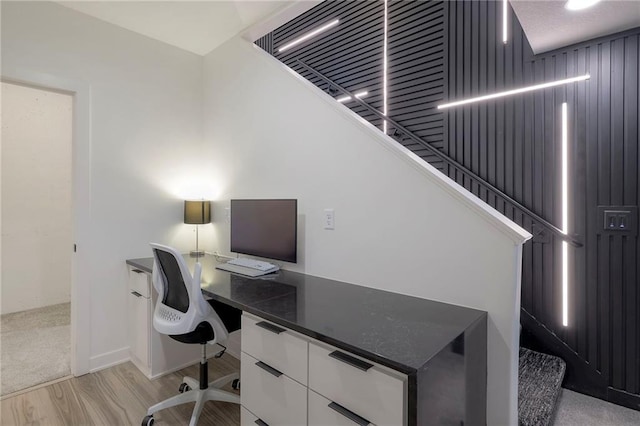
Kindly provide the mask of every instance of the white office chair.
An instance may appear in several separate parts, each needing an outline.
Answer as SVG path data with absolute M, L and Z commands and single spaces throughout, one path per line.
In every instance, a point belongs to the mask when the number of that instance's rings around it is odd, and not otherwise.
M 196 402 L 189 425 L 196 426 L 205 401 L 222 401 L 239 404 L 240 400 L 238 395 L 219 389 L 232 381 L 232 388 L 239 389 L 239 373 L 234 373 L 208 383 L 208 366 L 206 354 L 206 345 L 224 342 L 228 338 L 228 326 L 234 329 L 239 329 L 239 311 L 226 313 L 221 319 L 211 305 L 204 298 L 201 291 L 201 265 L 197 262 L 192 276 L 182 255 L 177 251 L 170 247 L 152 243 L 154 261 L 152 282 L 159 296 L 155 308 L 153 319 L 154 328 L 160 333 L 165 334 L 178 341 L 192 344 L 197 343 L 202 345 L 202 356 L 200 364 L 200 381 L 185 376 L 179 390 L 180 394 L 154 405 L 148 409 L 147 415 L 142 422 L 142 426 L 151 426 L 154 422 L 153 414 L 160 410 L 189 402 Z M 223 319 L 227 319 L 227 327 Z M 223 310 L 225 305 L 219 305 Z M 230 311 L 235 308 L 227 307 Z M 221 356 L 223 351 L 215 357 Z

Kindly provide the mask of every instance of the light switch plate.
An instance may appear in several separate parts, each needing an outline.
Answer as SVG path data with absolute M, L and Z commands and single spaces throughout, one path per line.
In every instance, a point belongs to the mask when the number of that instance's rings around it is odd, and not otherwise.
M 638 235 L 638 206 L 611 205 L 609 206 L 598 206 L 598 211 L 600 226 L 600 233 L 611 235 Z
M 328 230 L 332 230 L 335 229 L 335 222 L 334 209 L 326 209 L 325 208 L 323 217 L 324 229 Z

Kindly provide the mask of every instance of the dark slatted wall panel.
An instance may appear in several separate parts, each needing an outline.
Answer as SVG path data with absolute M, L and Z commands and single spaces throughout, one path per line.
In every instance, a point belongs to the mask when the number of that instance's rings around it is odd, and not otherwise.
M 328 84 L 296 63 L 300 60 L 352 93 L 356 93 L 364 90 L 369 93 L 363 100 L 379 111 L 382 111 L 382 82 L 383 60 L 382 46 L 384 34 L 384 3 L 375 1 L 327 1 L 315 7 L 273 32 L 274 56 L 291 68 L 325 91 L 330 91 Z M 281 53 L 278 48 L 314 29 L 320 27 L 336 18 L 340 19 L 338 26 L 291 49 Z M 382 130 L 382 121 L 366 109 L 355 102 L 344 103 L 373 124 Z M 336 99 L 344 95 L 340 92 L 334 92 Z
M 639 242 L 634 232 L 606 232 L 597 206 L 637 206 L 639 194 L 638 177 L 638 129 L 639 29 L 540 55 L 533 55 L 515 15 L 511 13 L 510 39 L 507 45 L 501 43 L 501 11 L 499 2 L 447 1 L 447 97 L 453 100 L 590 73 L 590 80 L 561 87 L 453 109 L 446 113 L 445 149 L 451 156 L 510 196 L 557 226 L 561 226 L 561 103 L 568 102 L 570 150 L 570 231 L 580 236 L 584 243 L 582 248 L 570 248 L 569 327 L 562 327 L 561 258 L 561 241 L 551 235 L 539 236 L 525 246 L 523 262 L 522 306 L 601 375 L 610 387 L 633 394 L 640 394 L 640 341 Z M 494 195 L 481 189 L 465 175 L 448 169 L 449 176 L 525 228 L 535 231 L 530 220 Z M 585 392 L 584 384 L 577 384 Z
M 255 44 L 264 50 L 268 53 L 271 54 L 273 53 L 273 33 L 269 33 L 255 41 Z
M 438 149 L 443 148 L 443 115 L 435 106 L 444 99 L 443 84 L 444 68 L 444 1 L 412 2 L 400 0 L 388 2 L 388 116 L 422 139 Z M 443 163 L 425 148 L 410 139 L 403 140 L 398 137 L 399 141 L 431 164 L 442 170 Z
M 384 1 L 362 1 L 340 2 L 326 1 L 260 39 L 255 43 L 321 88 L 338 98 L 343 95 L 339 92 L 333 93 L 327 83 L 299 64 L 298 59 L 352 93 L 367 91 L 368 95 L 361 99 L 380 112 L 383 112 L 383 54 L 384 32 Z M 442 83 L 444 68 L 444 1 L 388 1 L 388 90 L 387 115 L 400 123 L 426 142 L 442 150 L 443 144 L 443 116 L 434 106 L 444 98 Z M 290 50 L 278 53 L 278 48 L 336 18 L 340 19 L 339 26 Z M 346 102 L 345 105 L 382 130 L 382 120 L 357 102 Z M 397 137 L 399 141 L 411 148 L 420 156 L 441 169 L 442 164 L 423 147 L 411 140 Z M 390 125 L 388 133 L 393 136 L 393 130 Z
M 479 0 L 423 1 L 388 0 L 388 116 L 536 214 L 559 227 L 561 223 L 561 103 L 568 102 L 570 130 L 570 232 L 580 237 L 584 247 L 570 247 L 570 327 L 562 327 L 561 242 L 517 208 L 483 187 L 462 171 L 437 160 L 422 144 L 396 134 L 390 125 L 389 134 L 493 207 L 536 235 L 523 249 L 522 306 L 561 344 L 557 347 L 566 348 L 583 369 L 589 369 L 605 387 L 569 374 L 569 387 L 632 406 L 640 400 L 640 296 L 638 268 L 640 249 L 636 233 L 605 231 L 597 206 L 637 206 L 640 195 L 638 182 L 639 60 L 640 29 L 534 56 L 514 13 L 509 9 L 509 43 L 502 44 L 501 2 Z M 341 95 L 316 75 L 300 66 L 298 59 L 353 93 L 366 89 L 370 94 L 363 100 L 382 112 L 384 1 L 326 1 L 260 39 L 255 43 L 337 99 Z M 588 73 L 592 76 L 588 81 L 483 103 L 439 111 L 435 107 L 446 100 L 460 99 Z M 282 54 L 277 48 L 336 18 L 340 18 L 340 25 Z M 382 120 L 354 101 L 346 105 L 382 130 Z

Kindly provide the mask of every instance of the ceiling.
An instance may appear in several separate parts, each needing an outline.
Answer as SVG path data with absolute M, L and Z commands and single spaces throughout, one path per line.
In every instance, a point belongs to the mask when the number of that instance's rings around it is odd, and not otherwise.
M 590 8 L 577 11 L 571 11 L 564 8 L 566 0 L 509 0 L 511 5 L 519 20 L 535 54 L 537 54 L 591 39 L 640 26 L 640 0 L 603 0 Z
M 102 1 L 57 1 L 59 4 L 107 22 L 194 53 L 204 55 L 231 38 L 257 23 L 292 4 L 293 0 L 281 1 L 260 0 L 252 1 L 235 0 L 191 1 L 176 0 L 170 1 L 127 1 L 106 0 Z
M 57 1 L 62 5 L 124 28 L 200 55 L 204 55 L 234 36 L 251 28 L 254 39 L 277 27 L 263 24 L 266 19 L 281 14 L 279 25 L 285 23 L 284 16 L 290 19 L 316 4 L 319 0 L 264 0 L 146 1 L 130 1 L 104 0 L 100 1 Z M 640 26 L 640 0 L 604 0 L 591 8 L 580 11 L 569 11 L 564 8 L 565 0 L 509 0 L 536 54 L 597 37 Z

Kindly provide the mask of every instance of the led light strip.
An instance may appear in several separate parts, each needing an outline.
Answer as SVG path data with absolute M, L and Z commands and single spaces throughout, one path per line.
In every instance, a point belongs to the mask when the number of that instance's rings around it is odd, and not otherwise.
M 439 105 L 436 109 L 443 109 L 467 104 L 477 102 L 499 98 L 543 89 L 562 85 L 586 80 L 590 78 L 589 74 L 586 75 L 540 84 L 502 92 L 468 99 Z
M 387 50 L 388 32 L 388 0 L 384 0 L 384 29 L 383 52 L 383 110 L 382 112 L 385 117 L 387 114 L 387 100 L 388 96 L 387 87 L 388 60 L 387 56 L 388 54 Z M 387 135 L 387 122 L 385 119 L 383 122 L 383 132 Z
M 279 48 L 278 47 L 278 52 L 283 52 L 311 38 L 335 26 L 339 23 L 339 19 L 336 19 L 314 30 L 310 31 L 310 32 Z
M 352 97 L 347 95 L 336 99 L 337 102 L 342 103 L 343 103 L 352 99 Z M 360 91 L 362 92 L 355 93 L 354 96 L 359 99 L 363 97 L 368 95 L 368 91 Z
M 568 125 L 567 102 L 562 104 L 562 152 L 561 156 L 562 160 L 562 231 L 565 235 L 568 233 Z M 562 241 L 562 323 L 564 327 L 568 326 L 568 271 L 569 267 L 568 262 L 568 241 Z
M 503 42 L 505 45 L 508 41 L 508 0 L 503 0 L 502 9 L 502 14 L 503 36 Z

